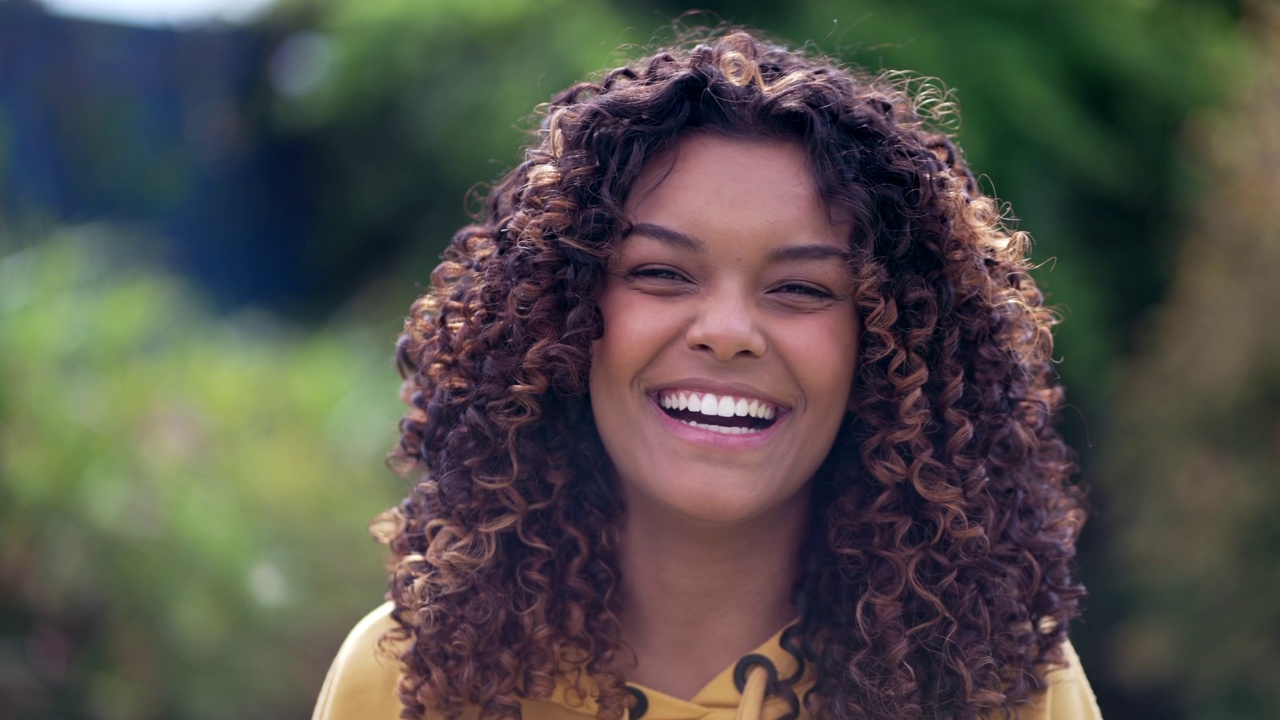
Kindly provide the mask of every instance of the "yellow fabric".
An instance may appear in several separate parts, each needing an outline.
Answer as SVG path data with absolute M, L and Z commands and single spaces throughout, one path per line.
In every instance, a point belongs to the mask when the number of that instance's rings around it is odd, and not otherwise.
M 391 603 L 386 603 L 357 624 L 340 649 L 326 678 L 311 720 L 398 720 L 401 707 L 397 694 L 398 662 L 379 650 L 378 641 L 394 624 L 390 617 Z M 733 682 L 733 667 L 727 668 L 714 678 L 690 700 L 685 701 L 645 687 L 632 684 L 646 696 L 649 704 L 642 720 L 737 720 L 740 705 L 747 705 L 745 718 L 775 719 L 787 711 L 786 702 L 770 695 L 756 707 L 757 688 L 763 689 L 765 672 L 754 672 L 761 666 L 752 666 L 745 688 L 748 702 L 744 703 Z M 1064 646 L 1068 666 L 1048 673 L 1049 687 L 1020 709 L 1018 720 L 1100 720 L 1096 701 L 1072 646 Z M 591 699 L 579 699 L 562 684 L 548 701 L 524 701 L 522 709 L 524 720 L 578 720 L 595 717 L 596 705 Z M 794 673 L 796 666 L 794 658 L 779 645 L 780 631 L 753 652 L 771 659 L 782 678 Z M 474 710 L 463 715 L 466 720 L 474 720 L 477 714 Z M 800 720 L 809 720 L 808 714 L 802 712 Z

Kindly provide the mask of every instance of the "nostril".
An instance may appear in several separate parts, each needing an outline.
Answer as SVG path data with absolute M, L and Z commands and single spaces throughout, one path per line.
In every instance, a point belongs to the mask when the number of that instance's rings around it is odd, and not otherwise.
M 710 352 L 719 360 L 726 361 L 744 355 L 760 357 L 764 354 L 766 344 L 764 337 L 751 313 L 739 307 L 731 310 L 706 314 L 688 328 L 687 343 L 693 349 Z

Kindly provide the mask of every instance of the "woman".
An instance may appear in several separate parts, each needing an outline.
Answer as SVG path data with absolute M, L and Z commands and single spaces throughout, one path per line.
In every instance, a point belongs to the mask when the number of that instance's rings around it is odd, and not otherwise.
M 892 79 L 866 77 L 735 32 L 688 48 L 666 51 L 558 94 L 523 162 L 494 188 L 479 224 L 460 230 L 412 312 L 397 350 L 408 411 L 394 459 L 418 481 L 393 518 L 391 602 L 355 628 L 329 674 L 315 717 L 662 718 L 779 717 L 852 718 L 1097 717 L 1097 709 L 1065 634 L 1084 592 L 1068 572 L 1083 514 L 1069 452 L 1051 425 L 1063 397 L 1049 366 L 1053 317 L 1026 271 L 1026 236 L 1004 229 L 994 201 L 982 195 L 952 141 L 922 124 L 919 105 Z

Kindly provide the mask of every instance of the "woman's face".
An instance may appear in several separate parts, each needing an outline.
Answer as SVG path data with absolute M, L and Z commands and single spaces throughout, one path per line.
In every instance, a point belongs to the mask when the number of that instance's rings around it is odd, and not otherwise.
M 858 330 L 847 259 L 851 226 L 830 221 L 800 146 L 785 142 L 694 135 L 681 141 L 676 152 L 651 162 L 630 193 L 624 209 L 633 229 L 618 242 L 599 300 L 605 332 L 593 346 L 590 389 L 594 418 L 629 508 L 655 508 L 689 520 L 721 524 L 757 519 L 804 504 L 807 483 L 829 452 L 847 407 L 856 363 Z

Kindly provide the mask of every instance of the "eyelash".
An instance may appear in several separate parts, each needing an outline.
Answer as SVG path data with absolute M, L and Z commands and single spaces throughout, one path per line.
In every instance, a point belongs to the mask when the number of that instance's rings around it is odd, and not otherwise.
M 682 274 L 670 268 L 656 267 L 645 267 L 636 269 L 629 272 L 627 277 L 634 279 L 682 280 L 686 279 Z
M 780 291 L 785 291 L 789 293 L 799 294 L 821 299 L 830 299 L 835 297 L 832 293 L 822 288 L 810 285 L 797 283 L 788 283 L 776 289 Z
M 661 267 L 642 267 L 631 271 L 626 275 L 630 279 L 648 279 L 671 282 L 678 282 L 687 280 L 684 275 L 673 269 Z M 817 299 L 834 299 L 834 294 L 820 287 L 808 284 L 791 282 L 777 287 L 773 291 L 810 297 Z

